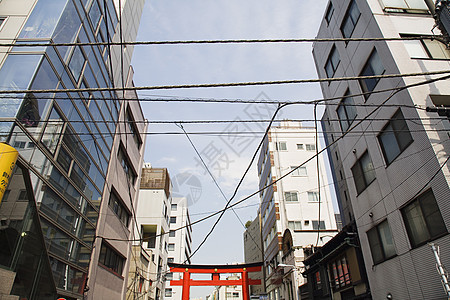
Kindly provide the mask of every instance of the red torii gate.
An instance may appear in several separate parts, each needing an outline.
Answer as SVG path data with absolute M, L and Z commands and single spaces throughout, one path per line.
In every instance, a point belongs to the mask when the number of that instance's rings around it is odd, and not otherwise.
M 250 300 L 249 285 L 261 285 L 261 280 L 256 280 L 248 278 L 248 273 L 261 271 L 262 262 L 258 263 L 227 265 L 192 265 L 184 264 L 168 263 L 171 272 L 179 272 L 183 273 L 183 279 L 170 281 L 170 286 L 182 286 L 183 288 L 181 300 L 189 300 L 190 294 L 190 286 L 223 286 L 240 285 L 242 286 L 243 300 Z M 241 279 L 235 280 L 220 280 L 220 273 L 241 273 Z M 212 280 L 191 280 L 189 275 L 193 273 L 212 274 Z

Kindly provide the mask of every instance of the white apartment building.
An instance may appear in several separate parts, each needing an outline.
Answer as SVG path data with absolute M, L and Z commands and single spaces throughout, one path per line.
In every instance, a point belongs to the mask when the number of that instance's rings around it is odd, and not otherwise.
M 320 246 L 324 243 L 323 238 L 335 235 L 337 230 L 328 181 L 322 156 L 318 161 L 313 157 L 316 153 L 315 130 L 309 127 L 303 127 L 300 122 L 283 121 L 280 126 L 271 127 L 268 137 L 264 141 L 258 163 L 259 187 L 269 186 L 260 193 L 261 204 L 260 208 L 262 228 L 262 236 L 266 277 L 266 290 L 271 300 L 286 299 L 298 299 L 297 292 L 299 286 L 303 284 L 304 279 L 300 273 L 303 267 L 302 261 L 315 247 Z
M 415 86 L 396 92 L 396 88 L 423 82 L 443 75 L 417 76 L 330 82 L 320 84 L 325 98 L 337 97 L 338 100 L 328 101 L 322 120 L 334 173 L 338 200 L 344 224 L 356 224 L 373 299 L 448 299 L 435 266 L 436 260 L 428 243 L 433 242 L 440 246 L 440 257 L 444 265 L 450 265 L 450 239 L 448 232 L 450 217 L 449 165 L 447 161 L 450 149 L 448 119 L 424 110 L 430 106 L 450 105 L 450 85 L 448 79 Z M 313 47 L 313 53 L 319 78 L 327 78 L 431 72 L 450 69 L 450 51 L 437 39 L 423 39 L 403 41 L 356 41 L 316 42 Z M 424 1 L 400 0 L 330 0 L 318 33 L 318 38 L 392 38 L 425 36 L 439 33 Z M 331 279 L 331 287 L 334 293 L 345 293 L 349 287 Z
M 152 256 L 151 261 L 156 264 L 156 279 L 152 284 L 150 294 L 154 294 L 156 300 L 164 298 L 165 285 L 165 275 L 167 268 L 167 264 L 169 241 L 169 225 L 170 211 L 172 203 L 171 192 L 171 183 L 167 169 L 163 168 L 152 168 L 151 165 L 146 163 L 142 171 L 142 176 L 140 186 L 138 204 L 136 210 L 137 226 L 140 230 L 144 241 L 143 246 L 144 249 L 151 249 Z M 154 271 L 146 270 L 141 273 L 149 279 Z M 136 228 L 136 236 L 140 235 Z
M 170 217 L 169 224 L 170 228 L 168 242 L 168 262 L 184 264 L 191 264 L 190 257 L 192 250 L 191 246 L 192 244 L 192 230 L 188 207 L 188 199 L 183 197 L 184 198 L 172 198 L 172 202 L 170 208 Z M 164 292 L 165 299 L 175 299 L 173 300 L 181 299 L 182 291 L 182 286 L 170 286 L 170 284 L 166 284 L 165 293 Z M 172 280 L 178 280 L 182 279 L 182 273 L 174 273 L 168 272 L 165 276 L 166 281 L 170 282 Z

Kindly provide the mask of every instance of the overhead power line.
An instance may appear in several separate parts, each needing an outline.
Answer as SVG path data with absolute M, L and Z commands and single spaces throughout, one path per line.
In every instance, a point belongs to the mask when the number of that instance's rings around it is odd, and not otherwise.
M 303 166 L 310 161 L 315 158 L 316 155 L 320 155 L 328 149 L 332 147 L 340 140 L 350 133 L 365 120 L 370 119 L 371 116 L 397 93 L 403 90 L 413 87 L 449 79 L 450 77 L 449 75 L 434 79 L 427 79 L 427 80 L 405 86 L 400 88 L 392 94 L 381 103 L 375 109 L 368 113 L 365 117 L 355 124 L 351 126 L 349 130 L 341 136 L 336 138 L 336 140 L 332 142 L 316 154 L 312 156 L 301 164 L 300 164 L 295 168 L 273 181 L 269 184 L 248 195 L 232 204 L 225 206 L 224 208 L 204 217 L 193 222 L 189 226 L 191 226 L 200 223 L 209 219 L 217 215 L 222 214 L 226 211 L 237 206 L 238 205 L 257 195 L 263 191 L 284 178 L 288 176 L 299 168 Z M 130 240 L 104 237 L 100 237 L 107 240 L 131 241 Z M 187 225 L 174 229 L 174 231 L 181 230 L 188 227 L 188 225 Z M 168 233 L 164 233 L 155 236 L 160 236 Z M 203 242 L 207 239 L 205 238 Z
M 327 42 L 349 42 L 353 41 L 357 42 L 374 41 L 393 41 L 416 40 L 441 40 L 442 36 L 428 35 L 421 36 L 390 37 L 368 38 L 304 38 L 282 39 L 234 39 L 212 40 L 184 40 L 162 41 L 132 41 L 110 42 L 77 43 L 56 43 L 44 42 L 34 43 L 28 42 L 8 43 L 0 43 L 0 47 L 13 47 L 11 46 L 26 47 L 59 46 L 95 46 L 93 45 L 104 46 L 145 45 L 175 45 L 186 44 L 184 45 L 193 44 L 249 44 L 272 43 L 304 43 Z
M 55 93 L 78 92 L 112 91 L 128 91 L 151 90 L 189 89 L 194 88 L 208 88 L 231 87 L 253 86 L 268 85 L 296 84 L 311 83 L 331 82 L 355 80 L 378 79 L 388 78 L 411 77 L 419 76 L 438 75 L 446 74 L 450 73 L 450 70 L 438 70 L 440 71 L 421 72 L 398 74 L 391 74 L 368 76 L 352 76 L 348 77 L 326 78 L 309 79 L 289 80 L 267 81 L 242 82 L 220 83 L 191 84 L 173 85 L 151 86 L 125 87 L 93 88 L 84 88 L 66 89 L 62 90 L 58 89 L 46 89 L 36 90 L 32 89 L 26 90 L 0 90 L 0 94 L 13 94 L 36 93 Z

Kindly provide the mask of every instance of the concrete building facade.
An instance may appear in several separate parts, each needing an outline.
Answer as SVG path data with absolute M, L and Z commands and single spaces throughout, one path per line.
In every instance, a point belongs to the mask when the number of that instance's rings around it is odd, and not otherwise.
M 28 1 L 2 0 L 0 4 L 1 24 L 0 41 L 15 45 L 0 48 L 0 88 L 10 94 L 3 94 L 0 109 L 0 139 L 19 150 L 19 161 L 30 170 L 32 185 L 58 296 L 68 299 L 120 299 L 125 298 L 129 259 L 132 251 L 128 240 L 133 238 L 133 217 L 144 148 L 146 125 L 139 102 L 126 100 L 138 98 L 135 92 L 121 93 L 105 90 L 101 92 L 95 89 L 132 86 L 133 71 L 130 64 L 133 47 L 93 45 L 89 46 L 19 46 L 25 43 L 83 43 L 131 41 L 135 40 L 144 0 L 126 0 L 120 1 L 74 0 L 36 0 Z M 36 90 L 55 90 L 43 93 Z
M 187 198 L 173 198 L 172 201 L 170 211 L 170 217 L 168 247 L 168 262 L 184 264 L 190 264 L 191 262 L 190 258 L 192 251 L 192 230 L 188 207 L 188 202 Z M 165 299 L 180 299 L 182 292 L 182 286 L 170 286 L 170 284 L 166 284 L 165 293 Z M 166 283 L 172 280 L 178 280 L 182 279 L 182 273 L 173 273 L 169 272 L 165 274 Z
M 143 242 L 141 246 L 145 249 L 150 249 L 152 253 L 151 261 L 157 266 L 155 272 L 156 278 L 152 283 L 150 288 L 154 295 L 154 299 L 164 299 L 164 294 L 166 285 L 165 278 L 167 267 L 169 244 L 169 222 L 171 222 L 170 210 L 172 203 L 171 191 L 172 186 L 168 171 L 164 168 L 152 168 L 150 164 L 145 164 L 142 172 L 142 176 L 140 184 L 139 199 L 136 211 L 137 226 L 135 228 L 137 236 L 142 235 Z M 150 271 L 144 271 L 141 274 L 148 278 L 152 275 Z
M 259 188 L 268 187 L 260 193 L 261 203 L 260 207 L 262 239 L 262 248 L 264 255 L 266 278 L 266 290 L 271 300 L 286 299 L 298 299 L 298 287 L 303 284 L 304 280 L 300 273 L 303 268 L 302 262 L 314 249 L 324 243 L 323 239 L 337 234 L 335 217 L 323 160 L 320 156 L 318 160 L 313 158 L 316 152 L 315 128 L 304 127 L 298 122 L 283 121 L 280 125 L 271 128 L 268 136 L 264 141 L 258 163 Z
M 445 265 L 450 262 L 450 241 L 448 230 L 450 225 L 449 186 L 449 122 L 447 117 L 426 111 L 426 106 L 450 106 L 450 87 L 448 79 L 432 82 L 424 82 L 443 75 L 416 76 L 331 82 L 321 84 L 324 97 L 338 99 L 328 101 L 322 120 L 334 175 L 338 200 L 344 224 L 356 224 L 371 292 L 373 299 L 442 299 L 448 298 L 441 284 L 441 279 L 435 267 L 436 261 L 428 242 L 434 242 L 440 246 L 440 258 Z M 330 78 L 431 72 L 450 69 L 450 52 L 438 38 L 425 39 L 390 41 L 352 41 L 316 42 L 312 49 L 319 78 Z M 330 0 L 317 38 L 391 38 L 429 36 L 433 30 L 434 22 L 425 1 L 356 0 L 336 1 Z M 331 275 L 331 287 L 336 294 L 345 294 L 349 286 L 334 283 Z M 415 87 L 398 89 L 415 83 Z

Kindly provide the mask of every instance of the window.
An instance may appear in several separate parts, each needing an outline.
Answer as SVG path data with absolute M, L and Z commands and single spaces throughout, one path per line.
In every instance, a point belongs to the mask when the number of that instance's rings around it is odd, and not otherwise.
M 99 263 L 106 267 L 112 271 L 120 275 L 122 274 L 123 268 L 125 262 L 125 258 L 124 258 L 119 254 L 113 248 L 107 244 L 103 242 L 101 246 L 99 261 Z
M 412 248 L 422 245 L 447 233 L 447 230 L 432 190 L 429 190 L 415 199 L 401 210 Z
M 291 166 L 291 171 L 294 170 L 291 174 L 293 176 L 307 176 L 307 168 L 302 166 L 302 167 Z
M 118 159 L 123 168 L 124 171 L 127 176 L 128 179 L 131 184 L 134 185 L 136 181 L 137 176 L 133 169 L 132 170 L 131 165 L 122 147 L 120 147 L 118 153 Z
M 128 124 L 128 128 L 135 143 L 138 149 L 140 149 L 143 143 L 142 142 L 138 133 L 138 130 L 136 126 L 136 123 L 130 111 L 130 109 L 127 109 L 126 118 L 126 123 Z
M 359 159 L 351 169 L 356 188 L 358 194 L 365 190 L 368 185 L 375 180 L 375 172 L 374 167 L 368 152 L 366 151 Z
M 368 231 L 367 234 L 372 255 L 373 263 L 376 264 L 380 263 L 396 255 L 395 247 L 393 241 L 391 232 L 387 220 L 385 220 L 379 224 Z
M 330 2 L 325 15 L 325 18 L 327 22 L 327 24 L 329 24 L 331 20 L 332 16 L 334 12 L 334 8 L 331 1 Z
M 326 62 L 325 66 L 325 70 L 328 78 L 329 78 L 333 77 L 335 73 L 340 62 L 340 57 L 336 47 L 334 45 L 330 52 L 330 54 Z
M 304 145 L 302 144 L 297 144 L 297 150 L 303 150 L 304 149 Z
M 428 8 L 425 3 L 425 1 L 415 0 L 382 0 L 383 7 L 384 11 L 389 12 L 402 13 L 400 12 L 415 13 L 419 13 L 421 12 L 426 13 L 428 12 Z
M 319 200 L 318 193 L 316 192 L 307 192 L 308 197 L 308 201 L 311 202 L 318 202 Z
M 176 223 L 177 219 L 176 217 L 170 217 L 170 224 L 172 224 Z
M 357 114 L 356 109 L 353 98 L 350 95 L 349 91 L 347 90 L 344 97 L 340 103 L 337 110 L 337 113 L 339 120 L 342 132 L 346 132 L 355 119 Z
M 171 211 L 176 211 L 177 209 L 177 204 L 171 204 Z
M 298 201 L 298 197 L 297 192 L 287 192 L 283 193 L 285 194 L 285 201 L 290 202 L 294 202 Z
M 173 273 L 169 272 L 170 273 L 166 273 L 165 278 L 166 281 L 170 281 L 173 280 Z
M 165 295 L 163 296 L 168 297 L 172 297 L 172 288 L 166 288 L 165 291 Z
M 385 70 L 380 58 L 375 48 L 371 54 L 368 60 L 362 70 L 360 76 L 375 76 L 384 74 Z M 359 82 L 364 93 L 372 92 L 380 79 L 378 78 L 373 78 L 371 79 L 359 79 Z M 363 96 L 367 99 L 371 94 L 366 94 Z
M 176 231 L 174 230 L 170 230 L 169 233 L 169 237 L 175 237 L 176 235 Z
M 404 40 L 403 42 L 405 46 L 407 51 L 411 58 L 424 59 L 450 59 L 450 50 L 446 48 L 445 44 L 436 39 L 425 39 L 421 40 Z M 403 37 L 407 37 L 410 35 L 400 35 Z
M 287 149 L 287 145 L 286 142 L 279 142 L 275 145 L 277 145 L 277 150 L 284 151 L 288 150 Z
M 26 142 L 24 141 L 14 141 L 13 146 L 13 147 L 17 149 L 21 149 L 25 148 L 26 144 Z
M 325 223 L 326 222 L 322 221 L 313 220 L 312 222 L 313 230 L 322 230 L 326 229 L 325 227 Z M 319 227 L 320 225 L 320 229 Z
M 341 27 L 341 31 L 344 38 L 350 38 L 355 28 L 361 14 L 357 6 L 355 1 L 352 1 L 350 4 L 342 23 Z
M 125 226 L 128 226 L 130 217 L 131 214 L 129 213 L 122 200 L 117 196 L 115 192 L 112 191 L 110 195 L 109 204 L 109 206 L 113 211 L 116 215 L 122 222 Z
M 306 144 L 306 150 L 309 151 L 315 151 L 316 149 L 315 145 L 313 144 Z
M 168 250 L 170 251 L 174 251 L 175 249 L 175 244 L 171 243 L 169 243 L 168 246 Z
M 169 257 L 167 260 L 169 263 L 173 263 L 174 262 L 174 258 Z
M 333 289 L 336 290 L 343 288 L 351 284 L 351 279 L 350 272 L 347 261 L 345 256 L 342 256 L 342 257 L 334 261 L 330 264 L 329 265 L 330 271 L 329 269 L 331 285 Z
M 72 56 L 69 62 L 69 68 L 72 73 L 73 77 L 74 77 L 76 82 L 78 82 L 83 68 L 86 61 L 85 55 L 82 51 L 80 46 L 76 46 L 74 49 Z M 76 42 L 80 42 L 79 40 Z
M 288 228 L 292 230 L 301 230 L 302 228 L 302 222 L 300 221 L 288 221 Z
M 391 119 L 381 132 L 378 137 L 386 162 L 388 165 L 402 152 L 411 144 L 413 140 L 408 128 L 404 117 L 401 111 L 402 110 L 398 110 Z
M 317 290 L 323 289 L 322 288 L 322 284 L 321 275 L 320 271 L 316 271 L 314 275 L 314 285 Z
M 6 17 L 0 17 L 0 29 L 1 29 L 3 24 L 6 19 Z
M 63 128 L 64 122 L 61 117 L 58 111 L 53 107 L 49 117 L 42 136 L 41 141 L 53 155 L 60 140 L 61 134 Z

